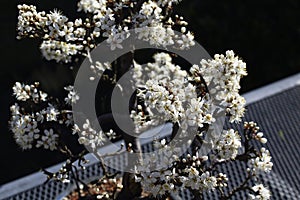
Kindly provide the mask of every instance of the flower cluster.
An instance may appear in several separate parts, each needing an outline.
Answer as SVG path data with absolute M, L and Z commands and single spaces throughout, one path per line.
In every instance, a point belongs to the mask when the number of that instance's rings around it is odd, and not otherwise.
M 29 6 L 24 4 L 18 6 L 19 11 L 18 24 L 17 31 L 18 29 L 18 40 L 25 37 L 36 38 L 41 38 L 44 40 L 40 46 L 41 51 L 44 57 L 48 60 L 55 60 L 58 62 L 62 61 L 67 63 L 71 61 L 72 56 L 79 54 L 84 48 L 83 44 L 84 38 L 86 34 L 86 30 L 83 26 L 81 19 L 75 20 L 75 22 L 69 22 L 67 17 L 63 15 L 59 11 L 55 10 L 49 13 L 43 12 L 37 12 L 35 6 Z
M 201 176 L 196 168 L 192 167 L 188 169 L 187 168 L 188 178 L 183 177 L 183 181 L 185 179 L 183 182 L 185 186 L 186 187 L 190 187 L 191 189 L 200 191 L 203 190 L 213 190 L 216 188 L 217 184 L 217 179 L 215 176 L 211 176 L 209 172 L 202 173 Z
M 73 134 L 77 133 L 79 136 L 78 142 L 83 145 L 84 145 L 89 148 L 93 151 L 97 150 L 100 147 L 107 141 L 107 139 L 111 140 L 116 138 L 116 134 L 111 128 L 109 132 L 104 132 L 101 130 L 99 131 L 95 130 L 89 120 L 87 119 L 85 123 L 83 124 L 82 129 L 76 124 L 74 124 L 73 130 Z
M 50 103 L 46 110 L 43 110 L 34 114 L 23 114 L 18 104 L 11 106 L 10 108 L 12 115 L 10 122 L 10 128 L 14 134 L 15 139 L 18 144 L 24 149 L 31 149 L 35 143 L 35 147 L 38 148 L 42 147 L 45 149 L 56 150 L 56 145 L 58 134 L 55 134 L 52 129 L 49 130 L 45 129 L 43 134 L 39 133 L 41 132 L 39 127 L 43 122 L 45 117 L 47 122 L 56 120 L 56 117 L 59 113 Z
M 32 38 L 34 37 L 38 37 L 39 32 L 44 30 L 43 29 L 45 28 L 47 21 L 46 13 L 44 12 L 37 12 L 36 7 L 36 6 L 31 5 L 27 5 L 23 4 L 25 5 L 18 5 L 19 12 L 17 28 L 18 34 L 17 38 L 20 39 L 23 37 L 28 37 Z
M 248 170 L 255 174 L 255 175 L 260 173 L 261 172 L 269 172 L 272 170 L 273 164 L 271 161 L 272 158 L 269 151 L 264 147 L 263 147 L 258 151 L 253 152 L 251 159 L 248 162 L 249 168 Z M 255 122 L 245 122 L 244 124 L 245 136 L 246 138 L 250 138 L 258 141 L 262 144 L 263 144 L 267 143 L 267 139 L 262 136 L 264 135 L 261 131 L 260 133 L 260 129 Z
M 56 149 L 56 139 L 58 135 L 53 133 L 52 129 L 48 130 L 44 130 L 44 134 L 41 133 L 39 126 L 44 120 L 45 117 L 47 121 L 51 121 L 56 120 L 56 118 L 59 113 L 49 102 L 47 108 L 35 113 L 26 113 L 22 107 L 17 103 L 16 103 L 10 107 L 10 109 L 12 116 L 10 122 L 10 128 L 14 134 L 15 139 L 18 144 L 24 149 L 31 149 L 34 144 L 37 148 L 41 147 L 52 150 Z M 17 100 L 21 102 L 28 101 L 30 100 L 36 104 L 47 101 L 47 94 L 43 92 L 38 89 L 39 83 L 35 83 L 34 85 L 27 85 L 16 82 L 13 88 L 13 93 Z
M 235 159 L 236 155 L 237 156 L 239 148 L 243 147 L 242 146 L 241 144 L 241 140 L 240 136 L 237 131 L 231 129 L 227 131 L 224 130 L 222 136 L 221 134 L 220 140 L 216 143 L 216 147 L 218 158 L 218 159 L 223 160 Z
M 48 40 L 44 40 L 46 41 L 43 41 L 40 47 L 42 53 L 44 57 L 48 60 L 52 60 L 52 59 L 58 62 L 60 61 L 69 62 L 71 61 L 72 56 L 77 55 L 79 51 L 83 49 L 83 46 L 81 45 L 77 45 L 65 42 L 52 40 L 54 41 Z
M 20 107 L 16 104 L 11 106 L 10 110 L 12 115 L 10 123 L 10 128 L 14 134 L 15 139 L 18 144 L 24 149 L 31 149 L 32 147 L 32 143 L 34 139 L 39 137 L 39 135 L 35 133 L 41 132 L 40 131 L 37 127 L 37 122 L 33 120 L 32 121 L 32 116 L 28 115 L 21 115 L 20 112 Z M 29 132 L 28 133 L 28 134 L 25 133 Z
M 13 94 L 18 102 L 10 107 L 11 117 L 9 122 L 10 128 L 14 135 L 16 142 L 22 149 L 41 148 L 48 149 L 52 151 L 57 149 L 59 135 L 53 127 L 53 123 L 57 123 L 57 125 L 66 125 L 67 127 L 73 124 L 72 112 L 67 109 L 60 109 L 55 101 L 51 102 L 53 98 L 50 97 L 44 92 L 39 89 L 39 83 L 37 82 L 31 85 L 27 85 L 16 82 L 13 88 Z M 74 91 L 72 85 L 64 88 L 69 92 L 67 97 L 65 98 L 66 104 L 76 103 L 79 97 L 75 91 Z M 30 105 L 28 110 L 27 105 L 23 103 Z
M 155 197 L 162 196 L 170 192 L 174 194 L 178 193 L 181 188 L 186 188 L 200 192 L 210 191 L 227 186 L 228 177 L 222 173 L 217 173 L 214 175 L 209 171 L 204 171 L 200 170 L 201 166 L 208 160 L 207 156 L 192 155 L 188 154 L 182 158 L 181 158 L 176 155 L 180 155 L 180 148 L 174 147 L 167 144 L 165 138 L 159 142 L 155 142 L 155 147 L 158 148 L 158 152 L 152 154 L 148 157 L 144 158 L 142 164 L 136 167 L 136 175 L 135 180 L 141 183 L 145 191 L 151 193 Z M 161 167 L 166 165 L 168 167 Z
M 178 66 L 172 63 L 172 57 L 166 53 L 158 53 L 153 56 L 154 62 L 143 65 L 134 62 L 133 75 L 136 81 L 136 85 L 139 89 L 138 97 L 139 103 L 136 110 L 133 110 L 131 116 L 139 130 L 150 125 L 157 124 L 154 120 L 171 121 L 174 125 L 176 122 L 187 135 L 193 132 L 199 136 L 197 140 L 200 144 L 204 142 L 205 131 L 199 133 L 198 130 L 206 130 L 205 127 L 214 122 L 212 104 L 205 85 L 209 83 L 208 77 L 215 81 L 212 77 L 221 79 L 220 84 L 216 86 L 216 99 L 226 103 L 226 110 L 231 122 L 239 122 L 244 112 L 244 102 L 239 104 L 232 99 L 231 97 L 243 99 L 238 93 L 240 86 L 239 84 L 240 78 L 246 74 L 244 63 L 229 50 L 225 56 L 217 55 L 214 61 L 202 61 L 202 66 L 206 63 L 215 63 L 206 65 L 206 71 L 194 65 L 191 70 L 191 76 L 185 71 Z M 159 150 L 148 157 L 144 157 L 142 162 L 136 168 L 136 181 L 142 184 L 144 190 L 150 193 L 155 197 L 164 195 L 171 192 L 176 194 L 180 188 L 184 187 L 194 191 L 203 192 L 217 189 L 220 190 L 228 185 L 228 179 L 226 175 L 221 172 L 214 171 L 210 166 L 214 166 L 223 163 L 246 159 L 251 167 L 252 176 L 256 176 L 256 172 L 260 171 L 269 172 L 272 167 L 271 157 L 264 147 L 259 154 L 248 145 L 243 151 L 243 146 L 251 140 L 257 140 L 264 144 L 267 142 L 256 123 L 252 122 L 245 122 L 244 126 L 245 136 L 234 129 L 224 130 L 215 144 L 211 153 L 207 156 L 201 157 L 198 153 L 190 154 L 180 157 L 180 149 L 169 144 L 164 140 L 155 145 Z M 233 114 L 231 109 L 240 109 L 240 113 Z M 223 72 L 216 72 L 216 66 L 223 68 Z M 216 73 L 225 73 L 224 77 Z M 233 104 L 238 107 L 233 108 Z M 191 129 L 191 127 L 196 127 L 196 129 Z M 204 79 L 207 83 L 203 81 L 202 76 Z
M 167 53 L 158 53 L 153 55 L 154 62 L 152 63 L 148 63 L 145 65 L 141 65 L 135 62 L 134 63 L 134 69 L 133 67 L 134 72 L 133 76 L 136 82 L 136 86 L 139 87 L 144 86 L 147 81 L 147 80 L 158 81 L 167 82 L 170 80 L 178 80 L 182 82 L 186 80 L 187 75 L 186 71 L 181 69 L 180 66 L 176 65 L 172 62 L 172 57 Z
M 247 135 L 243 135 L 233 129 L 224 130 L 216 144 L 211 154 L 207 157 L 200 157 L 197 153 L 193 155 L 189 154 L 180 158 L 180 149 L 166 143 L 166 140 L 162 140 L 159 145 L 155 145 L 159 150 L 148 157 L 143 158 L 143 163 L 137 166 L 136 171 L 137 175 L 135 180 L 142 184 L 144 190 L 151 193 L 154 196 L 162 196 L 171 191 L 176 194 L 180 188 L 184 187 L 189 189 L 198 191 L 213 190 L 219 188 L 226 187 L 228 179 L 224 173 L 213 174 L 210 167 L 206 168 L 205 166 L 214 165 L 221 163 L 242 159 L 243 160 L 244 155 L 254 155 L 258 157 L 254 159 L 246 158 L 252 167 L 253 177 L 260 171 L 269 172 L 272 168 L 271 158 L 269 152 L 264 147 L 259 154 L 248 146 L 242 153 L 242 144 L 248 143 L 251 140 L 257 140 L 264 144 L 267 142 L 256 123 L 252 122 L 245 122 L 244 129 Z M 202 114 L 208 106 L 199 97 L 193 98 L 193 94 L 186 98 L 185 95 L 190 94 L 184 89 L 185 85 L 190 78 L 186 78 L 187 74 L 183 73 L 180 68 L 176 68 L 175 65 L 171 64 L 172 58 L 168 54 L 162 53 L 154 55 L 155 63 L 148 63 L 143 69 L 140 64 L 135 63 L 135 78 L 139 78 L 138 86 L 144 88 L 138 97 L 144 98 L 145 105 L 152 111 L 147 113 L 155 113 L 151 108 L 156 108 L 159 114 L 163 114 L 167 116 L 164 120 L 174 120 L 173 123 L 179 122 L 182 127 L 185 121 L 181 122 L 178 118 L 183 119 L 186 115 L 187 122 L 187 126 L 195 126 L 201 128 L 206 124 L 211 124 L 212 116 L 208 117 L 211 114 L 206 114 L 206 118 L 211 120 L 211 121 L 204 121 L 198 113 Z M 133 119 L 137 120 L 137 124 L 141 122 L 146 123 L 146 118 L 141 105 L 139 105 L 136 114 Z M 168 102 L 173 102 L 173 94 L 179 97 L 178 102 L 173 104 L 177 106 L 173 114 L 170 108 L 172 104 L 168 106 Z M 175 85 L 171 85 L 175 79 L 181 84 Z M 191 90 L 195 93 L 196 89 L 193 85 Z M 146 77 L 150 77 L 150 80 L 143 82 Z M 181 90 L 186 92 L 183 94 L 176 92 Z M 160 66 L 165 66 L 163 71 Z M 169 81 L 169 77 L 174 78 Z M 187 108 L 182 106 L 187 104 Z M 180 180 L 180 184 L 178 186 L 178 180 Z M 187 99 L 191 100 L 186 103 Z M 157 170 L 151 170 L 152 168 Z
M 142 127 L 148 122 L 152 120 L 152 123 L 159 118 L 163 121 L 170 121 L 174 123 L 178 123 L 183 130 L 187 130 L 188 126 L 198 127 L 202 127 L 206 124 L 211 124 L 215 120 L 212 116 L 212 111 L 210 108 L 211 103 L 207 96 L 198 96 L 196 92 L 196 86 L 189 82 L 188 73 L 172 63 L 171 55 L 164 53 L 159 53 L 154 55 L 154 63 L 149 63 L 143 68 L 137 63 L 134 64 L 134 78 L 137 80 L 136 85 L 141 88 L 138 93 L 138 97 L 143 100 L 146 108 L 148 108 L 147 114 L 141 110 L 135 111 L 132 112 L 132 117 L 134 118 L 136 125 Z M 142 108 L 141 104 L 138 108 Z
M 39 84 L 40 83 L 36 83 L 33 85 L 29 85 L 21 84 L 20 82 L 16 82 L 14 86 L 13 87 L 13 94 L 16 98 L 17 100 L 22 101 L 26 101 L 30 99 L 34 102 L 36 103 L 40 101 L 46 101 L 48 96 L 47 94 L 43 92 L 38 90 L 37 88 Z
M 16 104 L 11 106 L 10 110 L 12 115 L 10 122 L 10 128 L 14 134 L 15 139 L 18 144 L 24 149 L 30 149 L 34 146 L 37 148 L 43 147 L 45 149 L 55 150 L 57 142 L 58 134 L 54 134 L 53 129 L 47 130 L 45 129 L 42 135 L 39 126 L 43 121 L 45 115 L 48 122 L 56 118 L 56 110 L 50 106 L 45 110 L 41 112 L 37 112 L 36 114 L 23 114 L 18 104 Z
M 243 116 L 245 111 L 245 99 L 239 94 L 240 84 L 240 80 L 242 77 L 247 75 L 246 69 L 246 65 L 239 57 L 235 56 L 234 51 L 227 51 L 226 55 L 222 55 L 216 54 L 213 60 L 201 60 L 201 67 L 194 65 L 191 70 L 191 72 L 195 77 L 199 77 L 199 75 L 202 75 L 207 84 L 214 89 L 209 92 L 214 94 L 216 100 L 224 102 L 227 108 L 226 111 L 230 116 L 230 120 L 231 122 L 235 121 L 239 122 Z
M 83 125 L 82 129 L 79 128 L 78 125 L 75 124 L 74 126 L 74 130 L 73 134 L 76 133 L 78 133 L 80 137 L 78 138 L 79 143 L 92 148 L 92 150 L 94 150 L 100 146 L 102 146 L 106 140 L 106 137 L 102 131 L 97 131 L 93 128 L 92 127 L 89 120 L 87 119 L 85 123 Z
M 252 187 L 252 190 L 256 193 L 254 194 L 249 194 L 249 196 L 251 200 L 266 200 L 270 199 L 271 195 L 270 191 L 261 184 L 257 185 L 256 185 Z
M 70 63 L 77 55 L 85 55 L 105 38 L 112 51 L 118 48 L 123 48 L 122 42 L 129 37 L 128 29 L 132 28 L 137 28 L 138 38 L 147 41 L 152 45 L 161 46 L 173 46 L 177 48 L 184 49 L 194 45 L 194 37 L 191 32 L 187 31 L 185 27 L 187 24 L 182 17 L 176 16 L 173 20 L 169 17 L 168 23 L 164 23 L 166 17 L 162 14 L 169 11 L 171 5 L 179 2 L 178 0 L 166 1 L 154 1 L 150 0 L 143 3 L 138 12 L 139 5 L 135 2 L 124 0 L 119 2 L 103 0 L 80 0 L 78 3 L 78 11 L 82 11 L 91 15 L 91 17 L 81 18 L 71 21 L 58 10 L 54 10 L 47 13 L 44 11 L 38 13 L 36 6 L 18 5 L 19 13 L 17 30 L 18 32 L 18 40 L 26 37 L 43 39 L 40 48 L 43 56 L 48 60 L 53 60 L 60 62 Z M 181 31 L 184 35 L 178 36 L 171 27 L 176 25 L 181 26 Z M 131 13 L 129 16 L 121 16 L 121 11 Z
M 188 153 L 181 156 L 181 149 L 170 144 L 164 139 L 159 142 L 157 140 L 154 144 L 154 148 L 159 149 L 148 156 L 143 158 L 143 162 L 136 166 L 136 175 L 135 180 L 141 183 L 145 191 L 151 193 L 154 197 L 163 196 L 171 192 L 176 195 L 180 189 L 185 188 L 202 193 L 206 191 L 210 191 L 218 189 L 220 191 L 229 184 L 229 180 L 225 174 L 212 167 L 222 163 L 233 162 L 235 159 L 244 161 L 243 155 L 257 155 L 258 157 L 254 159 L 250 158 L 247 159 L 252 169 L 248 168 L 249 176 L 256 176 L 260 172 L 270 172 L 272 168 L 271 158 L 268 150 L 264 148 L 258 153 L 250 147 L 248 147 L 242 151 L 242 135 L 232 129 L 223 132 L 215 147 L 216 151 L 213 151 L 206 156 L 200 156 L 197 151 L 193 154 Z M 270 192 L 261 183 L 251 188 L 251 192 L 256 194 L 249 193 L 251 199 L 270 199 Z M 256 124 L 252 122 L 248 122 L 244 124 Z M 260 129 L 256 125 L 255 128 Z
M 78 11 L 83 11 L 87 13 L 87 12 L 91 13 L 95 13 L 93 12 L 100 10 L 101 8 L 106 6 L 106 0 L 99 0 L 101 1 L 95 0 L 80 0 L 78 3 Z
M 260 155 L 258 157 L 254 158 L 249 161 L 251 167 L 253 171 L 257 173 L 262 172 L 270 172 L 272 169 L 273 163 L 271 162 L 271 158 L 270 154 L 268 150 L 264 148 L 261 148 L 260 153 Z

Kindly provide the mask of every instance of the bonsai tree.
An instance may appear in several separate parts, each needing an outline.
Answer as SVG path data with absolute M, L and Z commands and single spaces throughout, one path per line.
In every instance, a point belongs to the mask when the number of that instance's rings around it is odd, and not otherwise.
M 250 199 L 269 199 L 271 195 L 269 190 L 257 181 L 258 174 L 262 172 L 270 172 L 272 168 L 271 156 L 267 149 L 254 144 L 255 140 L 264 145 L 267 141 L 255 122 L 244 122 L 243 131 L 238 131 L 233 128 L 223 129 L 225 116 L 230 124 L 241 123 L 245 112 L 245 100 L 239 93 L 241 78 L 247 75 L 245 62 L 232 51 L 204 59 L 187 67 L 177 54 L 171 53 L 173 49 L 184 51 L 194 48 L 197 44 L 192 33 L 187 30 L 188 23 L 180 16 L 173 13 L 173 8 L 180 0 L 154 0 L 144 1 L 122 0 L 118 1 L 106 0 L 80 0 L 77 6 L 81 17 L 71 21 L 61 11 L 55 10 L 49 12 L 39 11 L 32 5 L 18 5 L 19 12 L 17 31 L 17 39 L 32 38 L 37 40 L 42 54 L 46 60 L 61 63 L 80 73 L 80 65 L 88 62 L 90 73 L 88 82 L 99 80 L 102 88 L 108 88 L 106 92 L 102 92 L 98 101 L 100 112 L 96 119 L 91 119 L 72 109 L 84 98 L 74 85 L 64 87 L 67 96 L 63 99 L 52 97 L 43 91 L 39 83 L 27 84 L 17 82 L 13 87 L 13 93 L 17 102 L 10 107 L 11 113 L 10 128 L 17 143 L 23 149 L 42 148 L 63 153 L 69 158 L 59 171 L 53 172 L 43 170 L 49 180 L 69 182 L 72 177 L 76 183 L 79 198 L 95 198 L 95 195 L 103 199 L 165 199 L 170 196 L 174 198 L 181 189 L 188 189 L 192 194 L 194 199 L 203 199 L 205 193 L 215 190 L 221 199 L 229 199 L 239 192 L 244 191 L 248 193 Z M 128 160 L 130 164 L 122 173 L 121 189 L 113 192 L 108 188 L 106 192 L 102 190 L 100 195 L 89 192 L 97 185 L 89 185 L 80 180 L 78 174 L 79 167 L 83 170 L 86 163 L 85 155 L 87 150 L 97 156 L 105 176 L 100 180 L 115 178 L 120 171 L 114 174 L 109 172 L 106 158 L 125 154 L 134 156 Z M 161 49 L 152 50 L 152 61 L 134 49 L 116 58 L 113 63 L 93 58 L 93 50 L 102 45 L 107 47 L 107 54 L 112 54 L 125 48 L 125 44 L 131 37 Z M 139 136 L 149 129 L 162 124 L 172 124 L 172 133 L 166 138 L 153 137 L 154 152 L 142 152 Z M 122 97 L 127 98 L 126 116 L 122 119 L 131 121 L 129 132 L 119 127 L 115 116 L 121 113 L 113 113 L 110 103 L 114 90 Z M 244 181 L 229 191 L 230 180 L 221 167 L 235 162 L 246 163 Z M 120 146 L 117 152 L 98 153 L 99 148 L 122 138 L 125 144 Z M 71 132 L 86 149 L 78 154 L 72 150 L 70 142 L 66 136 Z M 126 87 L 119 82 L 129 71 L 131 76 Z M 95 122 L 101 125 L 102 129 L 97 129 Z M 141 58 L 149 61 L 140 63 Z M 128 95 L 128 90 L 135 91 Z M 254 186 L 252 180 L 257 182 Z

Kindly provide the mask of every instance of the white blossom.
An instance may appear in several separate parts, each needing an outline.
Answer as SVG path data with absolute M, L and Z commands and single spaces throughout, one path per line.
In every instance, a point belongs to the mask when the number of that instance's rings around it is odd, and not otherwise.
M 49 121 L 57 121 L 57 115 L 61 113 L 53 106 L 53 105 L 49 103 L 47 109 L 42 113 L 45 114 L 46 114 L 46 120 Z
M 215 96 L 216 100 L 223 101 L 227 107 L 226 111 L 230 117 L 230 122 L 239 122 L 243 116 L 245 111 L 245 106 L 246 102 L 244 98 L 239 95 L 240 84 L 240 80 L 242 77 L 247 75 L 246 69 L 246 65 L 239 57 L 235 56 L 234 51 L 226 51 L 226 55 L 222 55 L 216 54 L 213 60 L 201 60 L 201 67 L 194 65 L 190 70 L 193 75 L 195 79 L 201 74 L 208 85 L 213 85 L 214 87 L 212 91 L 209 91 Z
M 60 25 L 62 25 L 69 20 L 68 19 L 66 16 L 62 15 L 62 12 L 56 9 L 52 11 L 51 10 L 49 14 L 47 14 L 48 20 L 46 24 L 48 25 L 53 24 L 55 24 L 59 26 Z
M 224 130 L 219 140 L 216 144 L 217 155 L 218 155 L 220 160 L 224 159 L 226 160 L 231 159 L 235 159 L 236 155 L 237 156 L 239 148 L 243 147 L 242 146 L 241 143 L 241 139 L 237 131 L 236 131 L 232 129 L 227 130 L 229 131 Z
M 13 88 L 13 95 L 15 95 L 17 99 L 18 100 L 25 101 L 29 99 L 30 97 L 30 86 L 26 85 L 25 87 L 25 85 L 18 82 L 16 82 L 14 87 Z
M 93 13 L 98 10 L 99 10 L 106 5 L 106 0 L 80 0 L 78 3 L 78 11 L 81 11 Z
M 37 103 L 40 101 L 46 101 L 48 96 L 47 94 L 43 92 L 38 90 L 37 87 L 40 84 L 37 82 L 33 85 L 26 85 L 22 83 L 22 85 L 20 82 L 16 82 L 14 86 L 13 87 L 13 94 L 16 98 L 17 100 L 22 101 L 26 101 L 30 99 L 34 102 Z
M 32 122 L 28 124 L 27 125 L 25 129 L 26 133 L 27 131 L 29 135 L 32 135 L 33 134 L 36 140 L 39 136 L 39 135 L 35 133 L 39 133 L 40 131 L 37 127 L 38 123 L 37 125 L 37 122 L 32 120 Z
M 102 130 L 98 131 L 93 128 L 89 120 L 87 119 L 83 125 L 81 130 L 78 125 L 75 124 L 73 128 L 73 133 L 75 132 L 79 134 L 79 140 L 78 138 L 79 143 L 85 145 L 93 150 L 93 151 L 102 146 L 107 139 L 115 139 L 113 138 L 117 135 L 116 134 L 113 130 L 111 130 L 107 133 L 103 132 Z
M 19 12 L 17 28 L 18 34 L 17 38 L 20 39 L 23 37 L 38 37 L 38 30 L 42 29 L 45 27 L 47 20 L 46 13 L 44 12 L 37 12 L 36 7 L 37 6 L 22 4 L 24 5 L 18 5 Z
M 75 104 L 79 99 L 80 98 L 78 93 L 75 91 L 73 86 L 68 86 L 63 88 L 67 91 L 68 91 L 68 95 L 65 99 L 65 102 L 70 105 Z
M 53 129 L 48 129 L 50 130 L 45 129 L 44 131 L 44 135 L 42 136 L 40 140 L 37 141 L 36 147 L 38 148 L 43 147 L 44 149 L 48 149 L 52 151 L 56 149 L 57 148 L 56 144 L 57 146 L 57 138 L 60 137 L 56 134 L 54 134 Z
M 182 38 L 176 42 L 179 44 L 179 48 L 183 50 L 186 49 L 190 48 L 190 47 L 195 45 L 194 37 L 191 33 L 191 32 L 186 33 L 188 34 L 184 34 L 180 37 Z
M 256 193 L 254 194 L 249 194 L 250 199 L 253 200 L 269 200 L 271 197 L 271 192 L 261 184 L 257 185 L 256 185 L 252 187 L 252 190 Z
M 47 60 L 55 60 L 58 62 L 62 61 L 63 62 L 67 63 L 71 61 L 72 56 L 77 55 L 82 49 L 83 51 L 83 46 L 69 43 L 61 41 L 53 40 L 44 40 L 41 45 L 40 48 L 43 55 Z
M 112 51 L 116 49 L 116 48 L 123 49 L 123 46 L 121 44 L 123 40 L 118 36 L 120 35 L 109 35 L 107 42 L 110 46 L 110 48 Z
M 257 173 L 262 172 L 270 172 L 272 170 L 273 164 L 271 161 L 272 157 L 271 158 L 270 153 L 267 149 L 263 147 L 260 151 L 261 155 L 255 158 L 250 160 L 250 166 L 253 170 L 253 171 Z
M 194 190 L 198 190 L 202 191 L 209 190 L 214 190 L 217 185 L 217 179 L 215 176 L 211 176 L 209 172 L 205 172 L 201 174 L 200 173 L 198 170 L 193 167 L 191 167 L 185 170 L 188 172 L 188 177 L 184 178 L 185 177 L 180 177 L 185 187 L 188 187 Z

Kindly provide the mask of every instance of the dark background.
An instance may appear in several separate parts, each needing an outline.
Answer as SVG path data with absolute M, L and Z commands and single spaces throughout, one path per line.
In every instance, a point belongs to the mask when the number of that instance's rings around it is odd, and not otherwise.
M 212 55 L 216 53 L 223 53 L 231 48 L 247 62 L 248 76 L 242 80 L 242 93 L 259 87 L 296 73 L 300 72 L 300 0 L 292 0 L 279 1 L 273 0 L 233 0 L 229 1 L 207 0 L 185 0 L 175 8 L 190 24 L 189 29 L 195 33 L 196 40 Z M 53 95 L 60 95 L 61 88 L 67 84 L 71 84 L 73 75 L 67 67 L 56 65 L 51 62 L 44 62 L 38 49 L 39 41 L 26 39 L 21 41 L 15 39 L 16 34 L 15 30 L 17 21 L 17 10 L 16 5 L 22 3 L 37 5 L 39 10 L 52 10 L 59 7 L 68 17 L 73 18 L 76 14 L 76 1 L 66 0 L 62 1 L 56 0 L 32 1 L 34 0 L 14 1 L 5 0 L 1 2 L 1 48 L 0 103 L 1 122 L 0 143 L 0 185 L 4 183 L 33 172 L 43 167 L 52 165 L 64 159 L 55 153 L 40 150 L 32 152 L 22 151 L 14 142 L 12 135 L 8 130 L 9 106 L 12 102 L 12 85 L 17 81 L 31 83 L 35 81 L 40 81 L 44 90 Z

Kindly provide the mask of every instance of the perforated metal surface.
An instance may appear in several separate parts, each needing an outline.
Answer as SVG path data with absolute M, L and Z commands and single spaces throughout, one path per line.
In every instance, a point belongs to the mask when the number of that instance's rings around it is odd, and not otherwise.
M 270 151 L 273 158 L 274 167 L 272 173 L 268 175 L 263 175 L 263 180 L 270 188 L 273 194 L 273 199 L 300 199 L 300 175 L 299 171 L 300 165 L 300 119 L 300 86 L 296 86 L 292 88 L 257 102 L 253 103 L 248 106 L 248 111 L 246 116 L 246 120 L 255 119 L 262 129 L 268 139 L 267 147 Z
M 273 157 L 274 167 L 273 171 L 269 174 L 262 174 L 260 178 L 262 183 L 268 186 L 272 193 L 272 199 L 277 200 L 288 199 L 292 199 L 296 200 L 300 199 L 299 191 L 300 189 L 300 175 L 299 171 L 300 167 L 300 136 L 300 85 L 280 93 L 258 101 L 248 105 L 248 111 L 245 118 L 249 120 L 255 119 L 265 134 L 268 139 L 267 147 L 270 151 Z M 21 200 L 56 199 L 61 195 L 65 195 L 71 188 L 74 184 L 64 184 L 51 181 L 43 185 L 40 185 L 31 189 L 10 197 L 6 199 L 12 199 Z M 232 185 L 229 185 L 229 190 L 239 184 L 245 175 L 245 164 L 237 163 L 221 167 L 220 171 L 227 173 Z M 88 181 L 101 176 L 102 174 L 100 165 L 95 163 L 87 167 L 85 171 L 80 173 L 81 179 Z M 192 199 L 190 192 L 182 190 L 180 196 L 184 199 Z M 216 192 L 205 193 L 205 199 L 217 199 Z M 232 199 L 247 199 L 247 193 L 240 192 Z M 143 144 L 143 151 L 152 151 L 152 143 Z M 123 162 L 127 159 L 121 156 L 115 160 L 116 164 Z M 242 130 L 242 124 L 235 126 L 235 128 Z

